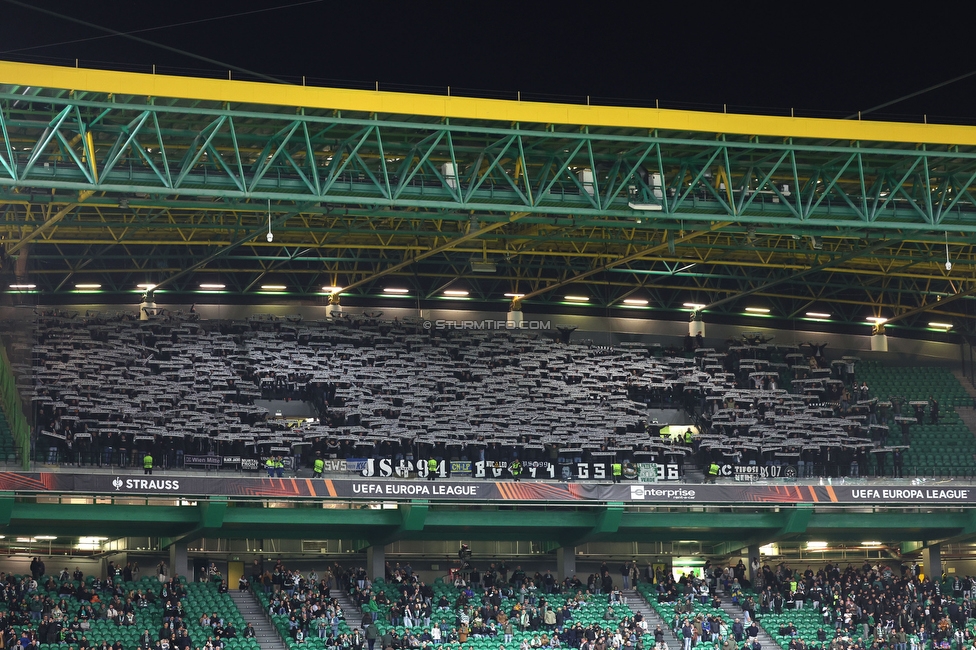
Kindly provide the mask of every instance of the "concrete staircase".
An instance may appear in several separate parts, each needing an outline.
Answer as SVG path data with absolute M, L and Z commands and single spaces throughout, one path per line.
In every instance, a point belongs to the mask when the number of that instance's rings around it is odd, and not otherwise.
M 959 414 L 960 418 L 974 436 L 976 436 L 976 408 L 971 407 L 956 406 L 955 411 Z M 976 389 L 967 377 L 957 368 L 952 370 L 953 376 L 957 379 L 964 388 L 969 396 L 974 399 L 974 404 L 976 404 Z
M 741 606 L 732 604 L 732 596 L 723 590 L 720 582 L 716 587 L 716 592 L 719 596 L 721 600 L 721 609 L 728 614 L 731 619 L 739 618 L 745 628 L 744 615 L 743 610 Z M 779 647 L 778 643 L 774 640 L 773 636 L 766 631 L 762 625 L 758 616 L 758 605 L 756 624 L 759 630 L 758 638 L 760 645 L 764 648 L 774 649 Z
M 342 588 L 336 587 L 330 591 L 330 596 L 336 599 L 342 610 L 344 618 L 351 631 L 362 625 L 362 611 Z
M 705 475 L 703 471 L 696 467 L 686 464 L 683 477 L 681 479 L 681 483 L 692 484 L 700 484 L 704 483 Z
M 264 609 L 255 594 L 249 591 L 229 590 L 228 592 L 240 612 L 246 623 L 250 623 L 255 631 L 255 638 L 263 650 L 289 650 L 271 620 L 268 614 Z
M 963 422 L 976 437 L 976 409 L 969 407 L 962 407 L 960 406 L 955 409 Z
M 663 620 L 657 612 L 643 597 L 636 589 L 625 589 L 621 591 L 626 603 L 634 613 L 641 612 L 647 624 L 647 629 L 652 638 L 656 628 L 659 624 L 664 632 L 664 638 L 669 650 L 681 650 L 683 646 L 681 641 L 676 638 L 671 629 L 669 622 Z M 651 645 L 645 644 L 646 649 Z
M 957 379 L 971 397 L 976 401 L 976 389 L 970 381 L 970 379 L 961 372 L 958 368 L 954 368 L 952 371 L 953 376 Z
M 724 593 L 722 597 L 721 609 L 727 613 L 733 619 L 738 618 L 743 621 L 744 627 L 746 627 L 743 618 L 743 611 L 741 606 L 731 604 L 731 596 L 726 599 Z M 765 630 L 761 624 L 757 622 L 759 633 L 757 639 L 762 647 L 768 649 L 773 649 L 780 648 L 778 644 L 769 633 Z

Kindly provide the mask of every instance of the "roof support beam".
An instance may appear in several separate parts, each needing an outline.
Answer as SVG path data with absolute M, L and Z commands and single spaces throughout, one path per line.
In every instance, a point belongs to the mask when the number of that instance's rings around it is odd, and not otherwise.
M 407 537 L 412 533 L 418 533 L 424 529 L 429 507 L 428 500 L 412 500 L 411 502 L 400 504 L 398 508 L 401 516 L 401 523 L 394 532 L 379 539 L 370 541 L 370 545 L 377 546 L 384 546 Z
M 94 194 L 94 190 L 84 190 L 79 192 L 79 194 L 77 202 L 68 204 L 27 235 L 7 249 L 7 254 L 11 255 L 17 252 L 23 248 L 29 243 L 44 233 L 50 230 L 81 203 Z
M 555 289 L 570 285 L 597 274 L 615 267 L 668 249 L 670 243 L 666 242 L 647 248 L 609 262 L 601 266 L 579 274 L 570 278 L 535 290 L 527 293 L 518 300 L 524 301 Z M 694 232 L 674 240 L 673 244 L 682 244 L 704 234 L 716 231 L 729 226 L 733 222 L 713 222 L 708 229 Z
M 601 509 L 594 525 L 591 530 L 584 535 L 570 542 L 563 544 L 565 546 L 579 546 L 585 543 L 602 539 L 617 532 L 619 529 L 623 514 L 623 504 L 618 502 L 609 502 L 607 506 Z
M 420 253 L 399 263 L 357 281 L 350 283 L 343 288 L 343 293 L 374 281 L 382 277 L 399 271 L 419 261 L 450 250 L 466 242 L 477 238 L 485 234 L 517 221 L 528 215 L 528 213 L 512 213 L 508 219 L 495 222 L 451 240 L 441 245 Z
M 702 310 L 714 309 L 720 306 L 763 291 L 783 283 L 796 280 L 801 277 L 833 267 L 859 257 L 873 253 L 893 244 L 893 240 L 881 240 L 865 248 L 850 252 L 813 267 L 767 282 L 755 287 L 712 302 L 705 306 Z
M 952 544 L 965 543 L 970 541 L 976 537 L 976 511 L 968 511 L 968 522 L 959 533 L 948 538 L 933 540 L 926 540 L 917 547 L 916 551 L 918 551 L 936 544 Z
M 157 290 L 183 277 L 192 273 L 213 261 L 225 256 L 237 248 L 265 232 L 263 223 L 256 228 L 250 230 L 245 234 L 212 254 L 177 273 L 156 283 L 153 290 Z M 269 224 L 269 228 L 285 223 L 288 219 L 300 213 L 301 209 L 288 212 L 272 220 Z
M 934 302 L 929 303 L 899 314 L 897 314 L 888 319 L 876 329 L 883 330 L 884 327 L 898 321 L 918 315 L 939 307 L 941 307 L 960 298 L 976 295 L 976 284 L 968 289 L 963 290 Z
M 198 525 L 186 533 L 172 537 L 161 538 L 161 548 L 166 548 L 178 542 L 189 542 L 212 534 L 219 533 L 222 527 L 228 504 L 227 496 L 211 496 L 208 500 L 199 502 L 197 507 L 200 516 Z
M 783 525 L 773 536 L 755 536 L 742 540 L 723 542 L 714 546 L 712 552 L 719 555 L 727 555 L 755 544 L 764 545 L 789 539 L 801 534 L 806 531 L 813 513 L 812 504 L 800 503 L 794 506 Z

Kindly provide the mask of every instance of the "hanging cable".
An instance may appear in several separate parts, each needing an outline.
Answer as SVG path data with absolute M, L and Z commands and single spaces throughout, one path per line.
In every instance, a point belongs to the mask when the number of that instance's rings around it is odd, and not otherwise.
M 976 70 L 975 70 L 936 84 L 878 105 L 858 112 L 848 116 L 844 119 L 854 119 L 870 113 L 918 96 L 976 75 Z
M 156 47 L 191 58 L 222 67 L 223 68 L 250 75 L 265 81 L 285 84 L 289 83 L 278 78 L 267 75 L 204 56 L 198 55 L 179 48 L 169 46 L 130 34 L 95 24 L 63 14 L 26 3 L 19 0 L 3 0 L 7 3 L 30 10 L 35 11 L 117 36 Z
M 212 17 L 169 24 L 155 27 L 138 29 L 116 34 L 107 34 L 103 35 L 45 44 L 0 51 L 0 54 L 9 54 L 31 50 L 48 48 L 111 38 L 118 36 L 125 36 L 180 27 L 241 17 L 307 5 L 320 3 L 325 0 L 305 0 L 300 2 L 272 7 L 263 8 Z

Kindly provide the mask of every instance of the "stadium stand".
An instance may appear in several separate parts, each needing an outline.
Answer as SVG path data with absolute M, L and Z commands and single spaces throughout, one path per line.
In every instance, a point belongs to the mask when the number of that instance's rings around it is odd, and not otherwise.
M 88 464 L 132 464 L 136 455 L 148 449 L 178 465 L 179 454 L 216 452 L 254 457 L 304 445 L 333 457 L 359 457 L 372 453 L 392 457 L 493 457 L 504 449 L 517 449 L 523 459 L 555 459 L 562 451 L 581 457 L 599 453 L 608 446 L 663 453 L 663 444 L 647 439 L 641 416 L 644 406 L 627 395 L 642 383 L 659 386 L 693 360 L 650 359 L 648 348 L 616 351 L 584 345 L 566 347 L 547 339 L 520 333 L 425 335 L 416 323 L 332 322 L 297 323 L 263 319 L 219 324 L 177 319 L 144 322 L 90 318 L 48 317 L 38 325 L 33 383 L 21 389 L 39 408 L 43 458 Z M 295 435 L 252 402 L 262 396 L 290 397 L 315 402 L 322 414 L 322 422 Z M 518 401 L 521 413 L 514 417 L 510 405 Z
M 877 361 L 861 363 L 857 379 L 868 386 L 872 397 L 878 400 L 880 416 L 894 433 L 888 436 L 910 447 L 904 452 L 905 466 L 914 467 L 919 476 L 972 476 L 976 439 L 954 409 L 959 406 L 972 406 L 972 399 L 948 369 L 935 367 L 897 367 L 881 366 Z M 895 469 L 892 457 L 887 457 L 885 475 L 892 475 Z M 920 417 L 914 407 L 929 411 Z M 903 430 L 902 422 L 910 426 Z
M 182 577 L 162 582 L 154 575 L 131 580 L 131 567 L 122 568 L 109 566 L 109 576 L 104 581 L 76 570 L 70 576 L 66 567 L 57 577 L 43 574 L 43 564 L 36 558 L 32 563 L 33 574 L 3 575 L 0 587 L 3 606 L 0 623 L 7 648 L 18 646 L 28 650 L 84 650 L 88 648 L 123 650 L 185 650 L 189 648 L 245 650 L 259 650 L 253 640 L 237 638 L 244 627 L 236 608 L 225 594 L 218 594 L 218 585 L 209 583 L 189 583 Z
M 165 467 L 181 466 L 184 454 L 221 454 L 255 458 L 290 454 L 300 468 L 320 452 L 325 458 L 447 459 L 549 461 L 683 462 L 687 454 L 702 468 L 710 464 L 795 466 L 798 476 L 971 475 L 976 441 L 952 409 L 969 399 L 956 379 L 944 369 L 883 367 L 848 357 L 829 364 L 817 347 L 773 346 L 749 334 L 730 342 L 726 351 L 693 346 L 683 353 L 632 341 L 611 349 L 583 341 L 570 344 L 535 332 L 427 332 L 416 322 L 341 319 L 309 322 L 263 316 L 241 321 L 199 321 L 194 314 L 174 314 L 145 321 L 91 314 L 81 317 L 52 312 L 38 319 L 33 368 L 19 367 L 22 391 L 37 407 L 37 457 L 41 462 L 135 466 L 148 451 Z M 661 440 L 646 414 L 648 406 L 678 407 L 697 419 L 702 435 L 693 442 Z M 254 402 L 260 398 L 302 399 L 314 405 L 321 418 L 293 429 Z M 936 416 L 909 423 L 902 407 L 937 408 Z
M 475 571 L 469 583 L 459 578 L 453 583 L 438 580 L 427 586 L 412 573 L 388 568 L 387 577 L 369 581 L 362 570 L 344 571 L 335 566 L 337 594 L 331 596 L 331 570 L 318 584 L 295 571 L 289 571 L 279 564 L 270 578 L 251 582 L 289 647 L 333 648 L 347 643 L 355 647 L 357 635 L 382 639 L 382 648 L 428 647 L 433 644 L 451 648 L 482 650 L 501 648 L 578 648 L 598 639 L 609 645 L 639 647 L 647 625 L 625 602 L 606 570 L 595 591 L 578 582 L 556 580 L 549 575 L 527 576 L 516 568 L 509 581 L 502 581 L 493 566 L 482 575 Z
M 693 648 L 754 649 L 765 634 L 783 650 L 868 648 L 967 649 L 973 645 L 972 598 L 976 582 L 968 576 L 937 576 L 935 580 L 920 573 L 918 564 L 897 566 L 867 563 L 842 569 L 831 562 L 815 569 L 809 566 L 805 571 L 794 571 L 785 563 L 764 566 L 756 590 L 746 581 L 743 565 L 707 570 L 705 580 L 688 574 L 676 582 L 672 576 L 658 576 L 657 583 L 642 582 L 637 589 L 668 622 L 679 639 L 690 633 Z M 732 607 L 718 599 L 720 594 L 731 599 Z M 711 636 L 717 624 L 718 638 Z

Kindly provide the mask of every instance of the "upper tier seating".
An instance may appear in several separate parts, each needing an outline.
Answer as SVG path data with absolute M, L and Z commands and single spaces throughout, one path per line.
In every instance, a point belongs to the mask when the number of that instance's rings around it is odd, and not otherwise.
M 330 457 L 438 458 L 508 460 L 516 453 L 523 460 L 675 462 L 692 452 L 692 446 L 660 439 L 648 421 L 648 406 L 680 407 L 696 416 L 703 434 L 695 444 L 695 462 L 799 466 L 801 475 L 846 476 L 857 459 L 861 474 L 971 474 L 976 444 L 952 410 L 966 399 L 960 385 L 945 370 L 882 367 L 849 359 L 811 365 L 807 354 L 792 346 L 774 346 L 748 334 L 722 351 L 704 347 L 683 353 L 636 341 L 609 348 L 583 341 L 567 344 L 539 331 L 428 331 L 415 321 L 339 320 L 306 322 L 299 318 L 253 317 L 245 321 L 198 321 L 195 314 L 159 316 L 147 321 L 90 314 L 83 317 L 51 312 L 37 320 L 32 366 L 17 365 L 21 393 L 37 405 L 40 461 L 135 464 L 147 450 L 165 467 L 177 465 L 184 452 L 248 456 L 301 454 L 307 466 L 316 451 Z M 898 393 L 907 401 L 935 396 L 940 405 L 940 423 L 910 426 L 911 447 L 906 449 L 890 398 Z M 253 402 L 261 397 L 305 399 L 319 411 L 321 421 L 293 430 Z M 870 394 L 846 398 L 846 365 L 857 363 L 857 380 L 870 380 Z

